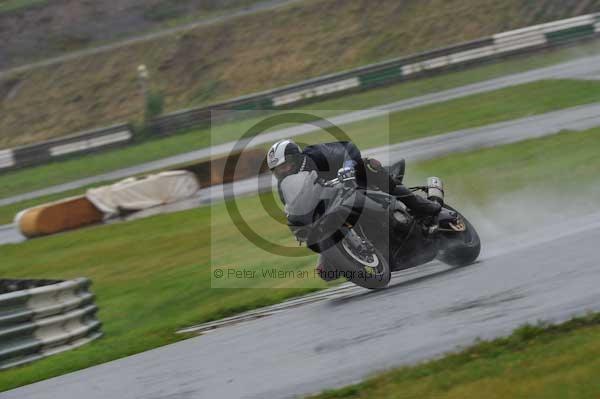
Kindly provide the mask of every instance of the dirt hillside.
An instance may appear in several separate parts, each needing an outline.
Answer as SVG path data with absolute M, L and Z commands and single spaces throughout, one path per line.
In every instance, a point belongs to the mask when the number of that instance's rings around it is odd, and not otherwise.
M 600 10 L 600 0 L 542 0 L 534 2 L 527 0 L 478 0 L 307 0 L 292 6 L 233 19 L 226 22 L 103 53 L 6 77 L 0 81 L 0 147 L 14 146 L 138 117 L 142 109 L 135 68 L 142 62 L 149 66 L 152 86 L 164 92 L 167 111 L 213 102 L 365 64 L 476 38 L 498 32 Z

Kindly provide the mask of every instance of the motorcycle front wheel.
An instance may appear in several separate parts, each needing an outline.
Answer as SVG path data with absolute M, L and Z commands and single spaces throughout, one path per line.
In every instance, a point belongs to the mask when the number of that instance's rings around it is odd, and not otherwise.
M 359 286 L 369 289 L 378 289 L 385 288 L 389 283 L 391 276 L 391 271 L 387 260 L 378 249 L 374 247 L 369 254 L 359 253 L 348 243 L 346 239 L 343 239 L 320 254 L 325 258 L 327 263 L 340 274 L 340 277 L 344 277 L 349 281 Z

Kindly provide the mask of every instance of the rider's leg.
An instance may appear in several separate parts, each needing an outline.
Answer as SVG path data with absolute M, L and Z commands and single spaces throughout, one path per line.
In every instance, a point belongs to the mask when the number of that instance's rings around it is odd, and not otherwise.
M 412 211 L 417 214 L 423 215 L 434 216 L 440 212 L 442 206 L 437 202 L 431 201 L 421 196 L 416 195 L 403 185 L 396 185 L 392 194 L 396 196 L 401 201 Z
M 316 272 L 320 278 L 326 281 L 331 281 L 339 278 L 339 274 L 326 263 L 325 258 L 320 254 L 317 263 Z
M 360 180 L 359 166 L 364 166 L 364 178 L 368 186 L 376 186 L 381 190 L 395 196 L 407 206 L 413 212 L 420 215 L 436 216 L 441 210 L 441 205 L 435 201 L 431 201 L 415 194 L 403 185 L 396 182 L 379 161 L 371 158 L 365 158 L 362 165 L 357 166 L 357 178 Z

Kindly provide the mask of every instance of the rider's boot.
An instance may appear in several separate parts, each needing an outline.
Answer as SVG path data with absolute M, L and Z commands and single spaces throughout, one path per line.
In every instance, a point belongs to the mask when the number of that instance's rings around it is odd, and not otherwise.
M 336 279 L 339 277 L 336 272 L 327 266 L 324 259 L 320 254 L 318 259 L 317 266 L 315 270 L 319 277 L 325 281 L 331 281 Z
M 429 216 L 433 217 L 438 215 L 442 207 L 438 202 L 429 200 L 415 194 L 403 185 L 395 185 L 393 189 L 390 193 L 395 196 L 401 201 L 417 216 Z
M 439 226 L 438 216 L 442 208 L 441 204 L 433 200 L 429 200 L 415 194 L 403 185 L 395 185 L 391 193 L 406 205 L 413 215 L 420 218 L 423 218 L 424 224 L 424 232 L 428 235 L 432 235 L 438 230 Z

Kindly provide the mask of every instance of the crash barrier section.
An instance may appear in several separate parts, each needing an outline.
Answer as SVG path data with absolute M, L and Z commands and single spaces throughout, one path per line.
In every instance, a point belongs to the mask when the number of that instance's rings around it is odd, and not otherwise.
M 516 54 L 538 51 L 598 36 L 600 31 L 600 12 L 500 33 L 473 41 L 366 66 L 343 72 L 319 77 L 276 89 L 236 98 L 232 100 L 208 106 L 182 110 L 152 119 L 148 125 L 148 131 L 156 136 L 168 135 L 194 128 L 207 127 L 211 122 L 211 112 L 216 109 L 220 118 L 230 118 L 233 111 L 275 109 L 288 107 L 332 97 L 392 84 L 438 73 L 450 69 L 475 64 Z M 0 151 L 0 171 L 48 162 L 61 156 L 107 148 L 109 146 L 126 146 L 132 139 L 131 129 L 125 124 L 53 141 L 20 148 Z
M 53 234 L 101 222 L 105 215 L 99 210 L 84 196 L 78 196 L 65 199 L 23 210 L 16 215 L 15 219 L 15 223 L 21 233 L 28 238 L 32 238 L 40 236 Z
M 90 290 L 91 280 L 84 278 L 66 281 L 44 280 L 18 280 L 0 279 L 0 370 L 22 365 L 51 355 L 82 346 L 101 336 L 101 324 L 96 317 L 97 307 L 94 302 L 95 297 Z
M 265 160 L 265 151 L 261 149 L 251 149 L 229 156 L 205 160 L 181 166 L 172 171 L 165 173 L 165 180 L 175 171 L 192 173 L 191 182 L 185 179 L 186 184 L 166 184 L 164 179 L 160 179 L 161 174 L 153 175 L 146 179 L 129 178 L 114 185 L 91 189 L 85 195 L 68 198 L 40 205 L 20 211 L 15 218 L 15 224 L 23 236 L 32 238 L 54 234 L 100 223 L 106 218 L 131 213 L 154 206 L 162 205 L 193 196 L 199 188 L 222 184 L 253 177 L 268 170 Z M 133 200 L 127 204 L 122 201 L 126 194 L 124 190 L 130 190 L 128 197 Z M 131 185 L 136 185 L 138 189 L 133 189 Z M 192 189 L 190 183 L 194 183 Z
M 119 124 L 103 128 L 91 130 L 39 143 L 7 150 L 0 150 L 0 170 L 10 170 L 49 163 L 55 160 L 72 155 L 89 153 L 115 147 L 119 147 L 130 143 L 133 139 L 132 129 L 126 124 Z
M 200 186 L 196 177 L 193 173 L 183 170 L 175 170 L 151 174 L 141 178 L 128 178 L 113 184 L 86 190 L 86 198 L 93 203 L 96 208 L 104 213 L 105 217 L 124 216 L 143 210 L 174 203 L 191 198 L 199 191 Z

